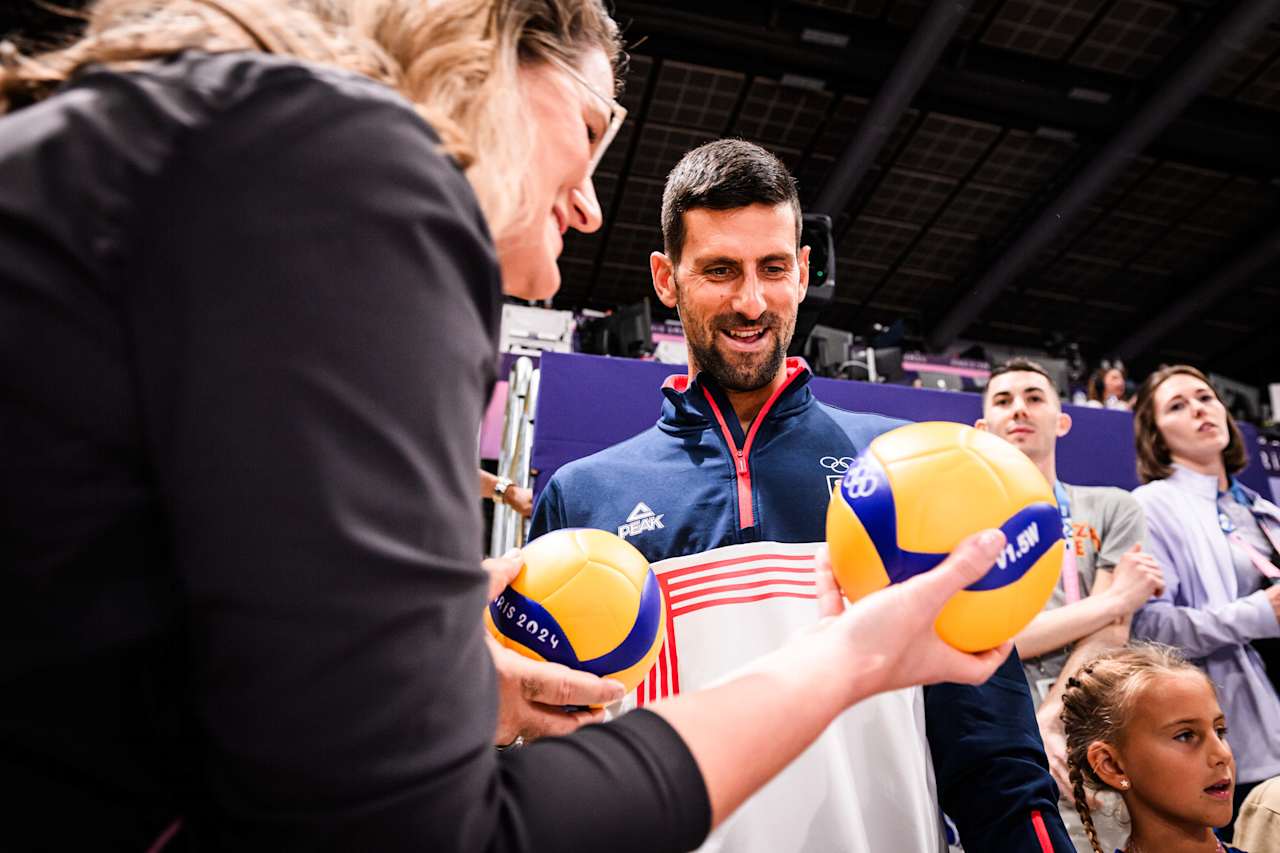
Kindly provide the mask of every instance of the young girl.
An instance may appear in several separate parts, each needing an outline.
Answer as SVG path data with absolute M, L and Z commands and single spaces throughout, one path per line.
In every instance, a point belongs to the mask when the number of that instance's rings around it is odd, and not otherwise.
M 1225 738 L 1227 728 L 1213 685 L 1205 675 L 1168 646 L 1144 645 L 1113 650 L 1089 662 L 1070 679 L 1063 697 L 1067 760 L 1076 805 L 1095 853 L 1105 853 L 1098 841 L 1084 789 L 1116 791 L 1125 802 L 1132 826 L 1123 853 L 1229 853 L 1212 831 L 1231 822 L 1236 763 Z

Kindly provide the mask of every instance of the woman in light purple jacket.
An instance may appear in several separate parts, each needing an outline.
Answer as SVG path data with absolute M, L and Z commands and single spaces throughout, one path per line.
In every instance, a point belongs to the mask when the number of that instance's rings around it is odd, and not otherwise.
M 1246 467 L 1247 458 L 1241 433 L 1205 376 L 1193 367 L 1178 365 L 1159 369 L 1148 378 L 1136 397 L 1134 419 L 1139 475 L 1145 484 L 1133 492 L 1146 514 L 1151 549 L 1165 571 L 1165 592 L 1134 614 L 1132 635 L 1176 646 L 1205 669 L 1218 688 L 1229 727 L 1228 739 L 1237 760 L 1236 807 L 1256 783 L 1280 774 L 1280 699 L 1258 652 L 1280 636 L 1280 585 L 1276 585 L 1275 551 L 1280 540 L 1280 510 L 1231 476 Z

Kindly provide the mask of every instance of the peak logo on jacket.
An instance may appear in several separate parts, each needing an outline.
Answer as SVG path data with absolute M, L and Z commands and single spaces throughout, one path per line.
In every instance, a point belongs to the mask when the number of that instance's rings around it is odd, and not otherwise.
M 642 500 L 634 508 L 628 516 L 625 523 L 616 528 L 618 535 L 623 539 L 656 529 L 665 529 L 662 520 L 665 514 L 655 514 Z

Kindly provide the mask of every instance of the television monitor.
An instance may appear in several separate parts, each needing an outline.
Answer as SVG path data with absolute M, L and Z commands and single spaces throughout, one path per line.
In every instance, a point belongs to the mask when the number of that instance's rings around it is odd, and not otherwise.
M 646 299 L 640 302 L 620 307 L 605 316 L 583 320 L 578 326 L 578 350 L 585 353 L 636 358 L 651 354 L 654 350 L 650 302 Z
M 841 375 L 845 378 L 865 381 L 870 379 L 872 367 L 874 367 L 875 382 L 893 384 L 904 384 L 906 377 L 903 367 L 903 350 L 897 347 L 885 348 L 852 348 L 850 359 L 845 365 Z
M 814 325 L 803 352 L 805 358 L 816 375 L 832 377 L 841 376 L 843 368 L 850 359 L 853 336 L 851 332 L 822 325 Z
M 824 214 L 802 214 L 801 246 L 810 246 L 809 269 L 809 282 L 805 299 L 798 308 L 794 334 L 787 353 L 791 356 L 805 356 L 811 333 L 817 324 L 821 312 L 832 300 L 835 289 L 836 275 L 835 252 L 831 218 Z

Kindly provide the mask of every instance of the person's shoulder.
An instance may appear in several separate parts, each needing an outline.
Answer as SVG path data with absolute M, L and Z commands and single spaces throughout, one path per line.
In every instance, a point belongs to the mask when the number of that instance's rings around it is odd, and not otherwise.
M 1114 511 L 1122 511 L 1141 512 L 1141 507 L 1133 493 L 1121 488 L 1113 486 L 1080 486 L 1068 484 L 1070 494 L 1078 499 L 1083 503 L 1088 503 Z
M 366 76 L 340 68 L 308 62 L 295 58 L 248 51 L 213 53 L 186 51 L 123 70 L 103 65 L 92 66 L 76 79 L 73 87 L 129 87 L 150 97 L 175 121 L 194 125 L 269 92 L 289 92 L 290 103 L 280 105 L 279 118 L 304 117 L 312 98 L 323 98 L 330 107 L 348 101 L 381 105 L 391 109 L 413 112 L 412 106 L 394 90 Z M 319 117 L 312 115 L 309 120 L 318 122 Z
M 168 146 L 151 142 L 156 149 L 176 148 L 210 127 L 225 131 L 216 148 L 232 157 L 247 157 L 258 149 L 265 158 L 283 150 L 297 154 L 300 148 L 327 146 L 329 138 L 357 130 L 369 143 L 361 156 L 348 156 L 345 166 L 353 170 L 393 156 L 397 149 L 412 147 L 419 168 L 462 181 L 461 172 L 438 149 L 439 137 L 404 97 L 388 86 L 356 72 L 286 57 L 249 51 L 218 53 L 186 51 L 126 69 L 100 65 L 88 67 L 66 90 L 93 99 L 97 111 L 107 114 L 120 126 L 121 136 L 168 141 Z M 349 152 L 332 152 L 333 158 Z
M 629 438 L 590 454 L 566 463 L 555 472 L 551 480 L 561 485 L 576 484 L 603 479 L 607 480 L 626 475 L 652 471 L 659 463 L 657 456 L 661 446 L 669 440 L 657 426 L 652 426 Z
M 1178 504 L 1181 496 L 1179 489 L 1165 479 L 1159 479 L 1150 481 L 1137 487 L 1130 492 L 1131 496 L 1145 509 L 1153 506 L 1163 506 L 1168 507 Z
M 4 118 L 28 124 L 25 137 L 46 137 L 46 147 L 73 152 L 86 147 L 94 151 L 93 166 L 107 180 L 122 170 L 108 164 L 124 163 L 127 175 L 144 179 L 164 173 L 185 156 L 206 166 L 225 163 L 228 169 L 259 162 L 303 164 L 310 168 L 331 162 L 333 170 L 354 175 L 369 171 L 426 176 L 460 207 L 476 207 L 461 171 L 439 148 L 439 137 L 408 101 L 393 89 L 356 72 L 253 51 L 217 53 L 186 51 L 124 68 L 106 64 L 89 65 L 51 97 Z
M 909 424 L 909 421 L 874 413 L 851 411 L 817 400 L 816 409 L 829 417 L 845 431 L 851 438 L 869 440 L 881 434 Z

